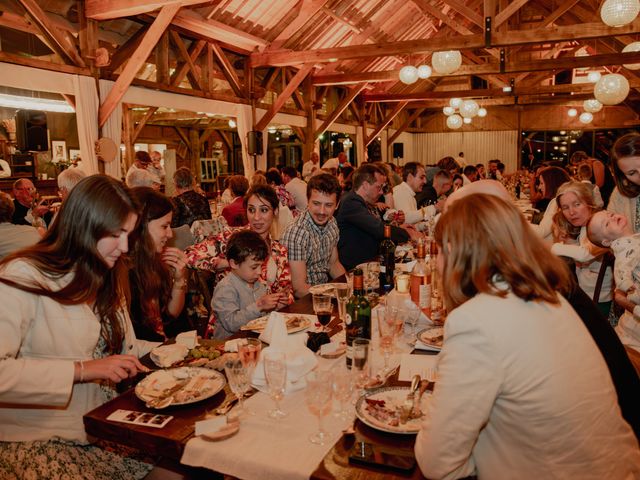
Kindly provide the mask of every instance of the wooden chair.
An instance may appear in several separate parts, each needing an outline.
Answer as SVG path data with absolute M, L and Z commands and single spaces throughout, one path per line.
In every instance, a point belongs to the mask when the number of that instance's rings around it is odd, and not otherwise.
M 597 305 L 601 293 L 602 285 L 607 268 L 613 269 L 615 258 L 613 254 L 607 251 L 603 256 L 601 267 L 599 271 L 594 291 L 593 300 Z

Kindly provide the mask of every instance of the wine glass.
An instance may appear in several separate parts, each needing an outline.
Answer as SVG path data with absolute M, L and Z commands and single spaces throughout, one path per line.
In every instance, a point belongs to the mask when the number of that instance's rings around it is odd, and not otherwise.
M 306 377 L 307 386 L 305 390 L 305 400 L 311 413 L 317 416 L 318 420 L 318 431 L 310 435 L 309 439 L 313 444 L 324 445 L 327 434 L 324 430 L 323 423 L 323 418 L 331 409 L 331 402 L 332 390 L 331 373 L 328 371 L 312 371 Z
M 329 323 L 331 319 L 332 308 L 331 301 L 331 294 L 313 294 L 313 307 L 314 311 L 318 318 L 318 320 L 322 326 L 322 331 L 327 331 L 328 329 L 326 327 Z
M 377 313 L 379 336 L 379 348 L 383 354 L 384 362 L 384 368 L 383 373 L 386 374 L 389 370 L 389 361 L 394 345 L 394 338 L 396 334 L 396 323 L 393 308 L 386 307 L 388 308 L 379 308 Z
M 271 351 L 263 351 L 264 371 L 269 395 L 274 401 L 276 407 L 268 412 L 269 417 L 276 419 L 282 418 L 289 415 L 280 409 L 280 402 L 284 396 L 287 372 L 286 363 L 286 357 L 283 352 Z
M 334 415 L 342 419 L 347 419 L 348 415 L 348 412 L 346 408 L 348 401 L 353 395 L 353 389 L 352 374 L 343 366 L 334 370 L 332 383 L 334 398 L 338 400 L 340 408 Z
M 358 337 L 353 340 L 352 345 L 352 369 L 355 373 L 356 379 L 356 384 L 359 388 L 363 388 L 367 384 L 369 377 L 369 354 L 370 340 L 365 338 Z
M 238 399 L 239 405 L 236 411 L 239 417 L 241 415 L 246 411 L 244 407 L 243 398 L 250 385 L 250 381 L 245 368 L 240 360 L 230 360 L 225 363 L 225 373 L 231 389 Z
M 340 319 L 343 323 L 346 318 L 346 306 L 350 296 L 350 289 L 348 284 L 338 284 L 335 288 L 335 293 L 338 305 L 338 310 Z
M 258 361 L 262 345 L 262 342 L 256 338 L 245 338 L 246 342 L 239 345 L 238 350 L 239 356 L 242 363 L 246 369 L 250 380 L 252 380 L 254 371 Z

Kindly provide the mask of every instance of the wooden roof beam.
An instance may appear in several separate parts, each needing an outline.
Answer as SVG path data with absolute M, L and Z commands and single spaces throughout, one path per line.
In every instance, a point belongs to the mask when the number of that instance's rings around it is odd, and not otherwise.
M 366 86 L 366 82 L 365 84 L 359 85 L 351 89 L 334 110 L 325 120 L 321 126 L 314 132 L 314 137 L 317 138 L 329 128 L 337 119 L 344 111 L 362 91 Z
M 135 142 L 140 135 L 144 127 L 150 119 L 158 109 L 158 107 L 149 107 L 143 116 L 138 123 L 134 130 L 132 134 L 132 142 L 136 143 Z
M 36 0 L 18 0 L 19 2 L 45 36 L 52 49 L 66 61 L 68 60 L 73 64 L 79 67 L 85 67 L 86 65 L 79 53 L 75 44 L 75 40 L 73 36 L 67 32 L 59 30 L 40 6 Z
M 252 67 L 293 65 L 311 62 L 329 62 L 338 59 L 363 58 L 375 56 L 390 56 L 410 53 L 414 54 L 423 53 L 447 49 L 473 49 L 486 47 L 484 33 L 471 35 L 410 40 L 395 42 L 349 46 L 300 51 L 282 50 L 274 52 L 258 53 L 251 54 L 250 59 Z M 633 22 L 623 27 L 609 27 L 600 22 L 538 29 L 506 31 L 492 34 L 491 47 L 498 47 L 599 38 L 636 34 L 640 29 L 640 17 Z
M 300 69 L 277 98 L 260 120 L 255 126 L 255 130 L 260 131 L 264 130 L 275 115 L 292 95 L 294 90 L 299 86 L 309 73 L 313 70 L 314 66 L 313 64 L 307 64 Z
M 185 61 L 176 69 L 171 79 L 171 85 L 176 87 L 180 85 L 180 84 L 191 68 L 189 63 Z M 191 44 L 189 49 L 188 54 L 191 59 L 193 64 L 198 57 L 207 43 L 207 42 L 203 40 L 199 40 Z
M 514 0 L 509 3 L 507 7 L 500 11 L 495 17 L 494 21 L 491 28 L 495 30 L 504 23 L 512 16 L 524 5 L 529 2 L 527 0 Z
M 474 33 L 463 25 L 445 13 L 438 7 L 431 5 L 428 0 L 413 0 L 413 3 L 425 14 L 436 18 L 440 20 L 454 31 L 463 35 L 471 35 Z
M 180 36 L 176 31 L 170 30 L 170 37 L 174 44 L 178 49 L 180 55 L 183 59 L 187 67 L 187 73 L 191 72 L 189 79 L 193 87 L 201 90 L 205 90 L 201 82 L 201 77 L 196 74 L 197 70 L 194 62 L 201 51 L 193 58 L 186 48 Z M 196 44 L 198 42 L 192 42 Z
M 233 66 L 220 46 L 214 42 L 210 42 L 209 47 L 213 53 L 223 73 L 234 92 L 239 97 L 247 97 L 243 86 Z
M 86 0 L 85 6 L 86 16 L 93 19 L 102 21 L 124 17 L 133 16 L 153 11 L 165 6 L 176 4 L 179 6 L 188 6 L 207 3 L 207 0 L 176 0 L 172 1 L 150 0 Z
M 476 25 L 483 29 L 484 29 L 484 21 L 481 15 L 480 15 L 470 8 L 465 5 L 463 0 L 444 0 L 443 3 L 451 7 L 451 8 L 462 16 L 466 18 Z
M 371 135 L 367 137 L 365 143 L 365 147 L 369 145 L 380 133 L 383 129 L 387 127 L 400 112 L 404 109 L 408 102 L 399 102 L 392 110 L 374 130 Z
M 392 144 L 399 136 L 402 133 L 410 126 L 412 122 L 416 120 L 427 108 L 422 107 L 415 110 L 409 117 L 400 127 L 400 128 L 393 133 L 387 140 L 387 144 Z
M 153 23 L 149 28 L 137 49 L 129 60 L 104 101 L 100 107 L 99 112 L 99 126 L 102 127 L 118 104 L 131 84 L 141 66 L 145 63 L 154 47 L 180 8 L 180 4 L 172 4 L 163 7 Z

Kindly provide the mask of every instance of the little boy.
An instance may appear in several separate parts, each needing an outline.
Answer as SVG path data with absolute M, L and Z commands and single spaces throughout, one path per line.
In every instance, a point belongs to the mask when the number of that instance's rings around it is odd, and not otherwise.
M 627 298 L 636 304 L 640 304 L 640 234 L 635 234 L 633 228 L 624 215 L 614 213 L 603 210 L 596 213 L 592 216 L 587 226 L 587 234 L 590 241 L 594 244 L 605 248 L 610 247 L 615 256 L 614 271 L 614 277 L 617 288 L 627 293 Z M 640 305 L 636 305 L 633 312 L 635 316 L 640 316 Z
M 212 313 L 207 331 L 208 337 L 212 332 L 212 338 L 219 339 L 226 339 L 236 332 L 249 321 L 259 317 L 265 312 L 272 310 L 281 302 L 285 301 L 286 293 L 267 294 L 267 289 L 265 285 L 258 281 L 263 263 L 268 255 L 268 247 L 258 233 L 248 230 L 244 230 L 235 233 L 228 239 L 226 253 L 231 270 L 216 286 L 214 292 L 212 300 Z

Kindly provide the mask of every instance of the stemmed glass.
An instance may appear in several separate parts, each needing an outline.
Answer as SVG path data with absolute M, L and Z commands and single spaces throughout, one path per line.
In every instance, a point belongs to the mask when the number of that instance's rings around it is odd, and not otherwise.
M 284 396 L 287 372 L 286 363 L 286 357 L 283 352 L 263 351 L 264 371 L 269 395 L 274 401 L 276 407 L 268 412 L 270 418 L 279 419 L 287 416 L 287 413 L 281 410 L 280 406 L 280 402 Z
M 319 321 L 322 326 L 322 331 L 327 331 L 327 326 L 331 319 L 332 308 L 331 301 L 331 295 L 327 294 L 313 294 L 312 298 L 314 311 Z
M 238 347 L 238 351 L 241 362 L 245 369 L 249 384 L 249 386 L 244 394 L 248 394 L 253 378 L 253 374 L 255 370 L 258 360 L 262 345 L 262 343 L 259 339 L 253 338 L 247 338 L 245 343 L 240 344 Z M 246 412 L 251 415 L 255 415 L 255 412 L 247 408 L 246 407 Z
M 358 337 L 353 340 L 352 345 L 352 369 L 355 373 L 356 379 L 356 385 L 360 388 L 364 388 L 369 379 L 369 352 L 370 340 L 368 339 Z
M 250 386 L 250 381 L 246 370 L 240 360 L 230 360 L 225 363 L 225 372 L 231 389 L 238 399 L 239 403 L 238 409 L 236 410 L 239 416 L 246 411 L 244 407 L 243 399 L 244 395 L 248 390 Z
M 396 334 L 396 322 L 393 308 L 379 308 L 377 312 L 379 336 L 379 346 L 384 358 L 384 367 L 383 374 L 386 374 L 389 370 L 389 359 L 394 347 L 394 338 Z M 397 314 L 397 309 L 394 310 Z
M 351 373 L 344 367 L 338 368 L 334 371 L 332 384 L 334 397 L 339 403 L 340 407 L 338 411 L 334 413 L 335 416 L 346 420 L 348 417 L 348 412 L 346 408 L 348 401 L 353 396 L 353 385 Z
M 331 408 L 332 387 L 331 376 L 331 372 L 327 371 L 312 371 L 306 376 L 307 386 L 305 392 L 305 399 L 310 412 L 318 417 L 318 431 L 310 435 L 309 439 L 313 444 L 324 445 L 327 434 L 324 430 L 323 423 L 323 417 L 330 412 Z
M 335 293 L 338 305 L 338 309 L 340 320 L 345 323 L 346 315 L 346 306 L 350 296 L 350 289 L 348 284 L 338 284 L 335 288 Z

